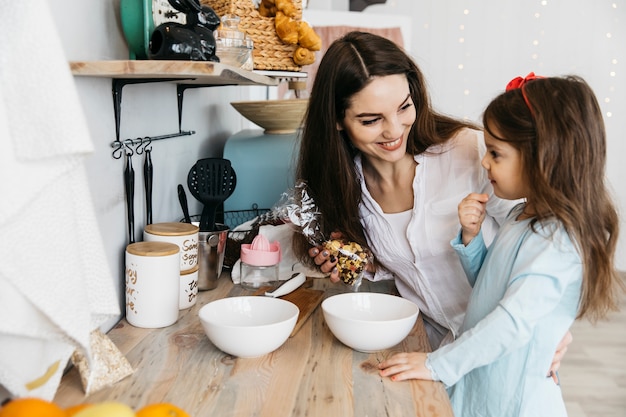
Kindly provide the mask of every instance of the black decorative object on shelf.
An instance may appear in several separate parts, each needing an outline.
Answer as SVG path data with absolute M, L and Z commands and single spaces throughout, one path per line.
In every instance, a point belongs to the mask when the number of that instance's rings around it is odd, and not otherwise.
M 163 23 L 156 27 L 150 38 L 148 59 L 208 61 L 219 62 L 219 58 L 215 54 L 216 44 L 213 32 L 220 24 L 220 18 L 209 6 L 201 5 L 198 0 L 168 0 L 172 7 L 186 15 L 186 24 L 172 21 Z

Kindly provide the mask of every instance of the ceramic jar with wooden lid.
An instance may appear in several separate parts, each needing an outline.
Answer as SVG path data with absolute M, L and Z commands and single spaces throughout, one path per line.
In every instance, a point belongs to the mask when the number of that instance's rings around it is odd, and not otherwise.
M 191 307 L 196 304 L 198 291 L 198 281 L 199 265 L 196 265 L 193 269 L 186 271 L 180 271 L 180 283 L 179 306 L 181 310 Z
M 198 265 L 198 236 L 199 230 L 198 226 L 189 223 L 175 222 L 157 223 L 145 226 L 143 235 L 144 241 L 157 241 L 173 243 L 179 246 L 180 250 L 180 272 L 190 271 Z
M 169 326 L 177 321 L 179 312 L 180 270 L 179 266 L 180 252 L 178 245 L 166 242 L 137 242 L 126 246 L 125 259 L 126 264 L 125 273 L 126 319 L 132 326 L 147 328 L 157 328 Z

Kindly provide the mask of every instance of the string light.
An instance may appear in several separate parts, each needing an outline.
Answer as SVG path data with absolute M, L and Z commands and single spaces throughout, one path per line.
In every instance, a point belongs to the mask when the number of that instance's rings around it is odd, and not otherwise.
M 470 13 L 469 9 L 465 8 L 462 13 L 461 20 L 458 26 L 459 33 L 458 42 L 461 45 L 463 45 L 463 53 L 459 55 L 465 58 L 469 56 L 467 52 L 466 38 L 465 34 L 466 24 L 465 20 Z M 466 98 L 470 96 L 470 90 L 467 86 L 468 80 L 463 76 L 463 94 Z M 462 72 L 465 68 L 465 64 L 462 62 L 457 65 L 457 69 Z M 460 107 L 464 112 L 466 106 L 460 103 Z M 462 117 L 466 120 L 470 119 L 468 115 Z M 459 102 L 464 103 L 464 100 Z
M 553 27 L 547 26 L 554 19 L 554 15 L 558 8 L 563 7 L 564 0 L 557 2 L 546 0 L 537 0 L 534 4 L 535 10 L 530 9 L 526 16 L 533 20 L 531 31 L 530 45 L 527 44 L 530 50 L 526 49 L 529 62 L 535 71 L 541 71 L 545 65 L 544 61 L 546 57 L 550 56 L 550 46 L 554 43 L 546 41 L 546 32 L 550 36 L 554 36 L 551 31 Z M 621 28 L 619 34 L 617 27 L 612 25 L 623 24 L 625 16 L 615 15 L 619 9 L 620 2 L 615 0 L 604 3 L 604 7 L 608 7 L 611 14 L 611 20 L 597 27 L 595 36 L 601 35 L 608 44 L 602 48 L 612 55 L 609 59 L 610 68 L 604 70 L 608 77 L 609 85 L 604 91 L 602 103 L 605 117 L 611 117 L 616 113 L 608 108 L 616 103 L 612 98 L 615 93 L 615 83 L 619 80 L 618 53 L 621 49 L 614 43 L 622 36 Z M 470 2 L 463 1 L 456 16 L 459 20 L 456 25 L 458 31 L 456 38 L 458 48 L 456 71 L 465 71 L 470 77 L 474 63 L 470 54 L 473 38 L 471 34 L 472 27 L 467 26 L 474 21 L 470 18 L 476 10 L 471 10 L 468 6 Z M 463 77 L 460 91 L 463 97 L 469 99 L 471 92 L 472 80 L 468 80 Z M 459 103 L 459 109 L 464 112 L 465 110 L 464 100 Z M 428 22 L 423 24 L 425 29 L 429 29 L 432 25 Z M 579 69 L 575 65 L 572 70 Z

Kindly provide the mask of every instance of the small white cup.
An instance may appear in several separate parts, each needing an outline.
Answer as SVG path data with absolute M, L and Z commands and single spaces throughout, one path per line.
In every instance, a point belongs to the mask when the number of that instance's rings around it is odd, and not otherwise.
M 188 271 L 181 271 L 180 276 L 179 310 L 180 310 L 189 308 L 196 304 L 198 291 L 198 277 L 199 265 Z
M 136 327 L 149 328 L 159 328 L 168 326 L 177 322 L 179 310 L 180 272 L 179 266 L 180 250 L 178 246 L 172 243 L 162 242 L 138 242 L 127 245 L 125 255 L 126 269 L 125 267 L 126 317 L 128 323 Z
M 199 230 L 198 226 L 192 224 L 179 222 L 170 222 L 168 223 L 156 223 L 145 226 L 143 237 L 145 241 L 157 241 L 173 243 L 179 246 L 180 250 L 180 271 L 189 271 L 198 265 L 198 236 Z

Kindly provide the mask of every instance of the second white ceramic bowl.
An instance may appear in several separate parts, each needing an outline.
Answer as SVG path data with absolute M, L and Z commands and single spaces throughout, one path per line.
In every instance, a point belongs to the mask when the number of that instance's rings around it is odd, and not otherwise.
M 221 299 L 208 303 L 199 310 L 199 317 L 206 334 L 212 343 L 221 350 L 231 355 L 244 358 L 258 357 L 278 349 L 288 338 L 295 326 L 299 313 L 299 309 L 295 304 L 282 299 L 260 296 L 241 296 Z
M 396 345 L 406 338 L 415 324 L 419 311 L 417 305 L 406 299 L 389 294 L 364 292 L 362 293 L 348 293 L 331 296 L 322 302 L 323 315 L 330 330 L 338 340 L 355 350 L 368 353 L 390 348 Z

